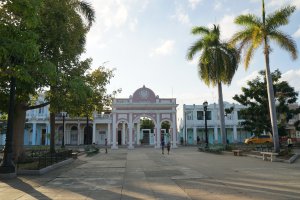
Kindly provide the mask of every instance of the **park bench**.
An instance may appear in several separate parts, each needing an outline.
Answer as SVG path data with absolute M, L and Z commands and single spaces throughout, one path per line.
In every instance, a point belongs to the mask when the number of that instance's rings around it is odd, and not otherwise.
M 236 156 L 241 156 L 242 154 L 242 150 L 232 150 L 232 151 L 235 157 Z
M 276 160 L 275 159 L 278 154 L 279 153 L 267 152 L 259 152 L 262 154 L 262 158 L 263 160 L 267 160 L 268 157 L 270 157 L 270 161 L 272 162 Z

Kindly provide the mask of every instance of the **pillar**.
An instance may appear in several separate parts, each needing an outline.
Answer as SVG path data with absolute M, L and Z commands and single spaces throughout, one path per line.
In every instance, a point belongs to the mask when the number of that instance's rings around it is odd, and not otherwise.
M 218 127 L 216 126 L 214 126 L 214 139 L 215 139 L 214 143 L 217 144 L 218 142 Z
M 132 113 L 130 113 L 129 116 L 129 120 L 128 129 L 129 133 L 128 134 L 129 136 L 128 149 L 133 149 L 134 147 L 132 143 L 133 135 L 133 126 L 132 117 Z
M 111 125 L 109 122 L 107 125 L 108 127 L 107 136 L 106 136 L 108 144 L 109 146 L 111 143 Z
M 237 135 L 237 127 L 235 124 L 233 127 L 233 131 L 234 143 L 237 143 L 238 142 Z
M 117 131 L 116 122 L 117 124 L 116 119 L 116 115 L 114 112 L 113 117 L 112 125 L 113 133 L 113 142 L 111 148 L 114 149 L 118 149 L 118 147 L 116 143 L 116 136 L 117 132 L 116 134 Z
M 93 130 L 92 143 L 96 143 L 96 124 L 97 123 L 93 122 Z
M 125 137 L 125 130 L 126 132 L 125 128 L 125 124 L 126 123 L 122 122 L 122 135 L 121 133 L 122 137 L 122 141 L 121 139 L 122 145 L 125 145 L 126 144 Z
M 156 123 L 157 121 L 156 125 L 157 123 L 156 128 L 156 146 L 154 147 L 159 148 L 160 148 L 161 138 L 161 132 L 160 121 L 160 117 L 158 113 L 156 115 L 157 120 L 156 118 Z
M 197 144 L 197 128 L 195 127 L 193 127 L 193 140 L 194 144 Z
M 172 124 L 173 126 L 172 131 L 173 129 L 172 134 L 173 134 L 172 139 L 172 148 L 177 148 L 177 133 L 176 129 L 177 131 L 176 122 L 176 112 L 172 114 Z
M 36 128 L 36 123 L 33 123 L 32 137 L 32 145 L 36 145 L 36 138 L 37 134 L 36 131 L 37 133 Z
M 138 121 L 137 126 L 137 132 L 136 130 L 137 138 L 137 144 L 140 145 L 140 124 Z

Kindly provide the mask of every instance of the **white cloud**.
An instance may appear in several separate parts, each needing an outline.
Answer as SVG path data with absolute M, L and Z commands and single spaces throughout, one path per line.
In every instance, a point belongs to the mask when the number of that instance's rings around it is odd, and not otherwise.
M 232 37 L 233 34 L 238 31 L 239 27 L 234 23 L 235 16 L 233 15 L 226 15 L 221 19 L 218 24 L 220 25 L 221 33 L 221 38 L 226 40 Z
M 222 3 L 218 1 L 217 1 L 214 6 L 214 10 L 216 10 L 217 11 L 222 9 Z
M 136 25 L 137 27 L 138 22 L 137 18 L 133 19 L 129 24 L 129 29 L 134 32 L 136 29 Z
M 293 37 L 298 38 L 300 38 L 300 26 L 297 31 L 293 34 Z
M 294 70 L 290 70 L 282 74 L 282 80 L 287 81 L 290 85 L 291 86 L 295 88 L 295 91 L 300 91 L 300 69 L 296 70 L 298 69 L 292 69 Z
M 197 6 L 202 0 L 189 0 L 189 6 L 193 9 L 195 9 Z
M 162 41 L 161 45 L 153 50 L 150 54 L 151 57 L 155 55 L 169 55 L 173 52 L 175 43 L 175 41 L 171 40 L 164 40 L 166 41 Z
M 286 5 L 292 5 L 296 6 L 297 9 L 300 9 L 300 0 L 289 0 L 283 1 L 275 0 L 271 0 L 268 4 L 268 6 L 273 6 L 271 7 L 279 8 Z
M 180 22 L 181 23 L 187 25 L 191 25 L 190 19 L 189 16 L 184 10 L 181 6 L 176 6 L 176 14 L 173 16 L 171 17 L 174 18 Z
M 245 87 L 247 84 L 247 82 L 254 79 L 259 75 L 259 71 L 253 71 L 252 73 L 245 77 L 237 81 L 237 85 L 241 87 Z

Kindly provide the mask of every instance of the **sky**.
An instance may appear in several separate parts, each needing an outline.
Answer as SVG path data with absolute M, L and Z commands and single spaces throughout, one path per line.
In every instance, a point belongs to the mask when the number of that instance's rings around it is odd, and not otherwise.
M 92 5 L 96 13 L 96 21 L 87 36 L 86 52 L 82 58 L 93 58 L 92 68 L 96 68 L 103 65 L 110 69 L 114 69 L 115 76 L 108 87 L 109 92 L 121 88 L 122 92 L 118 94 L 116 98 L 127 98 L 144 85 L 152 90 L 161 98 L 176 98 L 179 105 L 177 109 L 178 122 L 182 116 L 182 110 L 183 104 L 201 104 L 205 101 L 212 103 L 217 103 L 218 99 L 217 87 L 209 87 L 199 79 L 196 60 L 187 61 L 186 56 L 188 49 L 199 37 L 191 34 L 192 26 L 204 26 L 211 27 L 213 23 L 220 25 L 221 37 L 224 41 L 229 39 L 240 27 L 234 24 L 234 20 L 238 15 L 252 13 L 261 17 L 261 0 L 85 0 Z M 246 86 L 247 81 L 256 77 L 258 72 L 265 67 L 262 49 L 258 49 L 246 71 L 242 61 L 230 85 L 223 85 L 223 97 L 225 102 L 236 103 L 232 98 L 235 94 L 241 94 L 241 87 Z M 282 76 L 296 91 L 300 91 L 300 58 L 292 60 L 290 55 L 275 44 L 271 43 L 272 51 L 270 55 L 270 63 L 271 71 L 278 69 L 282 72 Z M 297 8 L 290 18 L 290 23 L 286 26 L 280 29 L 289 35 L 296 41 L 299 54 L 300 46 L 300 0 L 265 0 L 267 14 L 286 5 L 295 5 Z M 197 53 L 196 58 L 201 56 Z

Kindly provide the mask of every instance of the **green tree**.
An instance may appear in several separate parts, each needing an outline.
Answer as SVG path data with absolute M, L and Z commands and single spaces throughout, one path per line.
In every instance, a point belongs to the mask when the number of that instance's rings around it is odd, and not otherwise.
M 149 129 L 153 130 L 155 126 L 154 122 L 150 119 L 146 118 L 142 118 L 140 121 L 140 128 L 143 129 Z
M 255 133 L 257 135 L 264 133 L 267 133 L 272 131 L 271 121 L 269 113 L 268 100 L 266 79 L 265 75 L 265 71 L 260 71 L 259 75 L 253 80 L 247 82 L 248 87 L 242 87 L 242 94 L 233 96 L 233 99 L 247 108 L 240 110 L 240 115 L 245 121 L 241 122 L 242 126 L 248 131 Z M 293 114 L 297 114 L 296 110 L 291 110 L 288 105 L 297 102 L 298 93 L 285 81 L 281 81 L 281 74 L 279 70 L 277 70 L 270 75 L 272 75 L 273 85 L 275 93 L 275 99 L 277 103 L 276 109 L 277 113 L 279 131 L 279 135 L 283 136 L 287 134 L 285 128 L 286 128 L 286 124 Z
M 8 118 L 6 136 L 6 142 L 3 160 L 1 164 L 0 171 L 2 173 L 9 173 L 16 172 L 12 160 L 12 143 L 14 128 L 13 121 L 14 123 L 14 111 L 16 95 L 16 87 L 19 80 L 26 82 L 30 82 L 30 76 L 27 75 L 27 69 L 33 68 L 39 59 L 39 54 L 37 40 L 37 36 L 34 31 L 35 28 L 38 24 L 39 18 L 36 14 L 40 8 L 40 1 L 36 0 L 31 1 L 1 1 L 0 12 L 0 72 L 1 88 L 0 92 L 5 101 L 0 109 L 8 114 Z
M 270 72 L 270 64 L 269 55 L 271 51 L 270 44 L 271 40 L 278 44 L 282 48 L 290 53 L 293 59 L 297 59 L 297 51 L 296 44 L 290 36 L 282 32 L 279 28 L 280 26 L 287 25 L 289 21 L 288 18 L 295 10 L 295 6 L 288 6 L 281 9 L 265 17 L 265 9 L 264 0 L 262 0 L 262 19 L 252 14 L 238 16 L 235 20 L 235 23 L 244 27 L 244 29 L 235 33 L 231 41 L 232 44 L 238 44 L 238 49 L 245 49 L 245 68 L 247 69 L 255 50 L 256 50 L 261 46 L 263 46 L 264 53 L 265 59 L 265 67 L 267 83 L 267 88 L 269 105 L 270 115 L 272 127 L 272 131 L 275 151 L 278 152 L 280 151 L 279 146 L 279 142 L 277 122 L 276 115 L 275 103 L 272 79 Z
M 220 38 L 220 31 L 219 26 L 216 25 L 211 29 L 202 26 L 192 28 L 192 35 L 198 35 L 203 36 L 193 44 L 189 49 L 187 55 L 187 59 L 192 60 L 197 52 L 201 53 L 198 63 L 198 72 L 201 80 L 203 80 L 206 85 L 218 86 L 219 102 L 219 112 L 221 128 L 222 143 L 226 145 L 225 130 L 224 109 L 222 89 L 222 84 L 230 84 L 235 73 L 238 67 L 239 61 L 239 54 L 236 49 L 225 42 L 222 42 Z
M 47 97 L 50 102 L 50 128 L 51 126 L 50 149 L 51 152 L 55 151 L 54 147 L 55 127 L 55 114 L 63 110 L 62 105 L 65 89 L 70 87 L 70 84 L 64 80 L 74 70 L 80 65 L 79 56 L 84 52 L 85 38 L 86 34 L 93 22 L 95 14 L 90 4 L 80 0 L 65 0 L 67 1 L 54 0 L 50 1 L 44 0 L 44 6 L 40 14 L 42 23 L 39 30 L 40 38 L 41 52 L 43 59 L 44 59 L 52 63 L 56 66 L 56 77 L 49 82 L 50 90 Z M 86 19 L 88 22 L 86 25 L 82 19 Z

